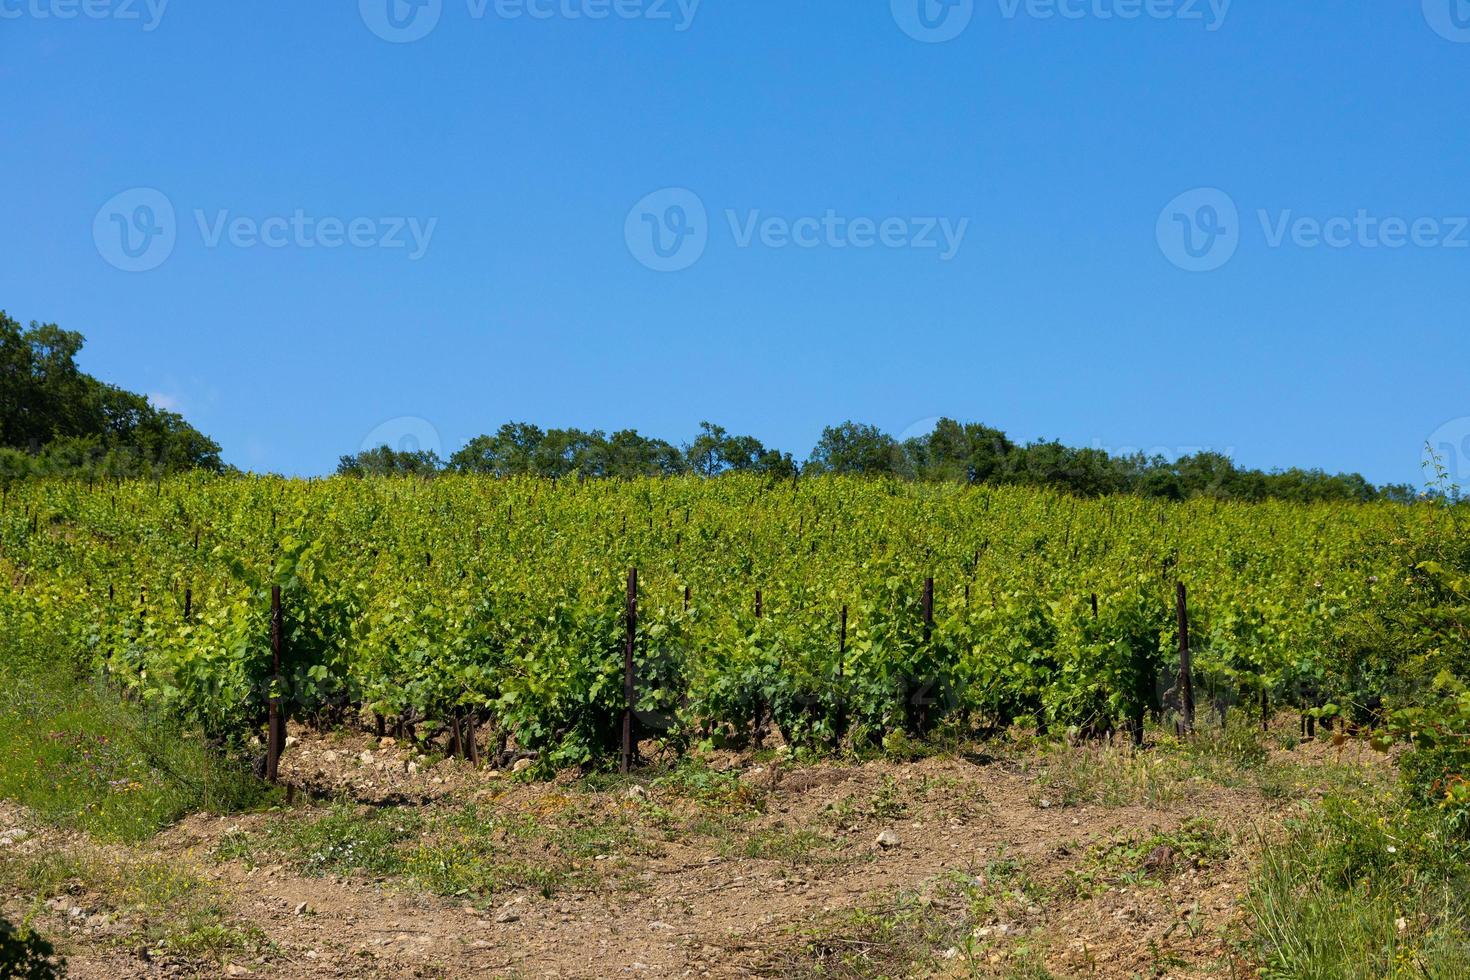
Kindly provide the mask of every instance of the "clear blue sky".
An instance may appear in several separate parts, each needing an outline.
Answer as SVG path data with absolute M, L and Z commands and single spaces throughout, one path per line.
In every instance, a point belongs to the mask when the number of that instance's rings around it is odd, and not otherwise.
M 426 0 L 226 3 L 84 0 L 0 0 L 1 308 L 86 333 L 85 368 L 184 411 L 238 466 L 306 474 L 326 471 L 379 427 L 432 426 L 446 452 L 507 420 L 640 431 L 683 442 L 706 417 L 804 456 L 824 425 L 852 418 L 897 432 L 944 414 L 1084 446 L 1231 450 L 1241 464 L 1359 470 L 1375 481 L 1418 481 L 1422 442 L 1469 437 L 1470 290 L 1470 184 L 1470 3 L 1459 0 L 1273 2 L 1202 0 L 963 0 L 953 10 L 922 0 L 703 0 L 605 0 L 526 0 Z M 1324 245 L 1297 219 L 1357 218 Z M 423 253 L 387 219 L 411 217 L 430 229 Z M 776 216 L 813 247 L 780 246 L 782 228 L 749 225 Z M 649 245 L 655 226 L 666 245 L 688 245 L 665 263 Z M 157 206 L 156 190 L 174 211 L 172 251 Z M 954 250 L 926 218 L 963 233 Z M 358 217 L 360 247 L 336 243 Z M 887 219 L 892 246 L 873 242 Z

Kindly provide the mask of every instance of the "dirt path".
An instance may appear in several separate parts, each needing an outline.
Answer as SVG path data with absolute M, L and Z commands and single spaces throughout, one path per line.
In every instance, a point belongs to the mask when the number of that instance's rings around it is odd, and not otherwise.
M 218 857 L 221 841 L 265 832 L 273 823 L 318 819 L 321 806 L 243 818 L 193 817 L 132 853 L 186 870 L 210 883 L 226 920 L 255 926 L 271 945 L 255 956 L 230 954 L 214 967 L 158 956 L 74 928 L 78 917 L 63 905 L 42 912 L 37 925 L 55 931 L 77 978 L 206 974 L 270 977 L 548 977 L 801 975 L 822 964 L 834 975 L 906 974 L 919 962 L 938 975 L 1013 975 L 1018 963 L 1044 964 L 1054 976 L 1232 976 L 1249 864 L 1260 834 L 1310 788 L 1268 799 L 1257 785 L 1224 786 L 1181 773 L 1162 802 L 1062 805 L 1047 765 L 942 757 L 904 764 L 744 766 L 730 784 L 749 788 L 760 806 L 737 816 L 729 800 L 693 800 L 687 788 L 623 783 L 598 791 L 566 781 L 530 785 L 445 762 L 422 770 L 402 748 L 337 737 L 304 740 L 293 748 L 289 774 L 305 785 L 354 795 L 366 813 L 396 812 L 392 801 L 420 800 L 408 808 L 428 815 L 473 803 L 484 817 L 515 816 L 530 830 L 504 841 L 505 857 L 565 869 L 568 883 L 554 888 L 513 888 L 480 898 L 433 895 L 396 875 L 302 874 L 299 857 L 257 846 L 250 861 Z M 588 856 L 537 834 L 574 823 L 628 826 L 640 845 Z M 32 852 L 83 846 L 78 839 L 30 827 Z M 884 832 L 897 836 L 896 846 L 879 844 Z

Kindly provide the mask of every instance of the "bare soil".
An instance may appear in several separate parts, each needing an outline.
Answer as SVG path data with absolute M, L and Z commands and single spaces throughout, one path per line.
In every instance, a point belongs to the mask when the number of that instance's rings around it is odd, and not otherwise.
M 68 895 L 42 904 L 15 882 L 0 884 L 6 915 L 32 920 L 66 954 L 72 976 L 85 978 L 221 975 L 244 977 L 696 977 L 848 975 L 1034 976 L 1083 977 L 1203 977 L 1251 975 L 1242 902 L 1258 844 L 1311 789 L 1313 767 L 1342 761 L 1340 752 L 1319 744 L 1280 754 L 1304 773 L 1298 792 L 1269 797 L 1258 788 L 1184 779 L 1176 799 L 1152 805 L 1065 805 L 1043 779 L 1045 766 L 1022 757 L 955 756 L 900 763 L 793 765 L 727 755 L 713 765 L 735 769 L 757 805 L 742 817 L 729 799 L 710 802 L 653 781 L 614 783 L 598 791 L 570 774 L 547 783 L 425 758 L 403 744 L 356 734 L 296 732 L 282 774 L 304 790 L 286 813 L 191 817 L 140 847 L 103 846 L 37 824 L 15 808 L 0 809 L 0 848 L 31 854 L 91 849 L 108 860 L 157 859 L 209 881 L 227 920 L 257 927 L 270 945 L 262 952 L 214 963 L 151 951 L 128 942 L 137 922 L 99 912 L 83 881 Z M 407 807 L 428 813 L 473 802 L 485 813 L 528 815 L 550 827 L 564 819 L 627 824 L 645 846 L 586 858 L 534 837 L 504 841 L 507 857 L 553 863 L 569 872 L 563 888 L 508 890 L 480 900 L 430 894 L 397 877 L 308 876 L 287 855 L 255 854 L 255 863 L 221 859 L 214 851 L 225 835 L 256 832 L 274 821 L 315 819 L 329 796 L 365 808 Z M 1174 847 L 1154 848 L 1144 857 L 1125 846 L 1197 826 L 1200 817 L 1229 845 L 1204 861 Z M 897 836 L 896 847 L 878 843 L 885 830 Z

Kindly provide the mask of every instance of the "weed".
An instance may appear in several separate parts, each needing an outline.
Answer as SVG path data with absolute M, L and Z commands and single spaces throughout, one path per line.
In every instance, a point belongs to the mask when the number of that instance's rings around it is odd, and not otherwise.
M 43 822 L 79 828 L 105 840 L 132 841 L 144 839 L 192 811 L 232 812 L 260 805 L 269 792 L 236 761 L 219 758 L 196 737 L 144 706 L 126 701 L 102 684 L 63 678 L 48 680 L 7 674 L 0 686 L 0 757 L 24 762 L 0 767 L 0 795 L 26 806 Z
M 1404 809 L 1400 803 L 1387 795 L 1375 798 L 1330 797 L 1294 821 L 1284 842 L 1267 842 L 1248 899 L 1266 975 L 1349 980 L 1406 977 L 1452 978 L 1470 975 L 1470 848 L 1451 833 L 1439 817 Z
M 40 907 L 50 898 L 85 903 L 90 911 L 119 922 L 113 939 L 130 946 L 141 946 L 187 960 L 219 963 L 239 954 L 259 955 L 269 948 L 264 934 L 251 925 L 232 922 L 224 912 L 215 889 L 201 879 L 161 860 L 143 860 L 96 852 L 66 854 L 53 851 L 30 856 L 11 856 L 0 859 L 0 870 Z

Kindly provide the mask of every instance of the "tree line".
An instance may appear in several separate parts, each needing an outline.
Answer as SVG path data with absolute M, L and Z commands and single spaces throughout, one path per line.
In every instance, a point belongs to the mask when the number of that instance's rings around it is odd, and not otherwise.
M 503 477 L 529 475 L 558 479 L 606 479 L 688 475 L 716 477 L 726 473 L 753 473 L 777 479 L 826 474 L 979 485 L 1026 485 L 1050 487 L 1088 497 L 1124 493 L 1179 501 L 1201 496 L 1250 501 L 1277 499 L 1301 502 L 1394 500 L 1407 503 L 1420 495 L 1411 485 L 1375 486 L 1360 475 L 1294 468 L 1269 472 L 1239 467 L 1227 455 L 1205 450 L 1170 460 L 1160 455 L 1110 453 L 1100 449 L 1067 447 L 1056 441 L 1014 442 L 999 428 L 941 418 L 930 433 L 901 441 L 875 426 L 850 422 L 827 427 L 804 462 L 749 435 L 736 435 L 711 422 L 702 422 L 698 436 L 681 446 L 627 429 L 608 434 L 600 430 L 546 429 L 524 422 L 505 423 L 494 433 L 475 437 L 446 461 L 433 452 L 384 446 L 341 457 L 337 473 L 350 476 L 393 475 L 429 476 L 443 472 Z
M 930 433 L 901 441 L 876 427 L 849 421 L 825 428 L 806 460 L 706 421 L 691 442 L 678 445 L 629 430 L 546 429 L 524 422 L 505 423 L 493 434 L 479 435 L 445 461 L 432 452 L 383 446 L 340 458 L 340 475 L 432 475 L 445 472 L 498 476 L 535 475 L 550 478 L 611 479 L 686 475 L 717 477 L 726 473 L 752 473 L 780 479 L 825 473 L 918 481 L 1047 486 L 1087 497 L 1124 493 L 1178 500 L 1202 496 L 1244 500 L 1338 501 L 1415 500 L 1419 492 L 1407 485 L 1374 486 L 1360 475 L 1294 468 L 1269 472 L 1239 467 L 1222 453 L 1203 451 L 1175 459 L 1068 447 L 1056 441 L 1015 442 L 1000 430 L 980 423 L 941 419 Z M 35 322 L 26 328 L 0 310 L 0 481 L 39 475 L 137 477 L 197 470 L 225 472 L 218 444 L 188 424 L 179 414 L 154 406 L 143 396 L 101 381 L 81 371 L 75 360 L 84 343 L 82 334 Z
M 85 337 L 54 325 L 33 323 L 27 328 L 0 310 L 0 480 L 49 475 L 153 476 L 198 469 L 223 472 L 219 445 L 192 427 L 179 414 L 153 406 L 146 397 L 100 381 L 80 370 L 75 360 Z

